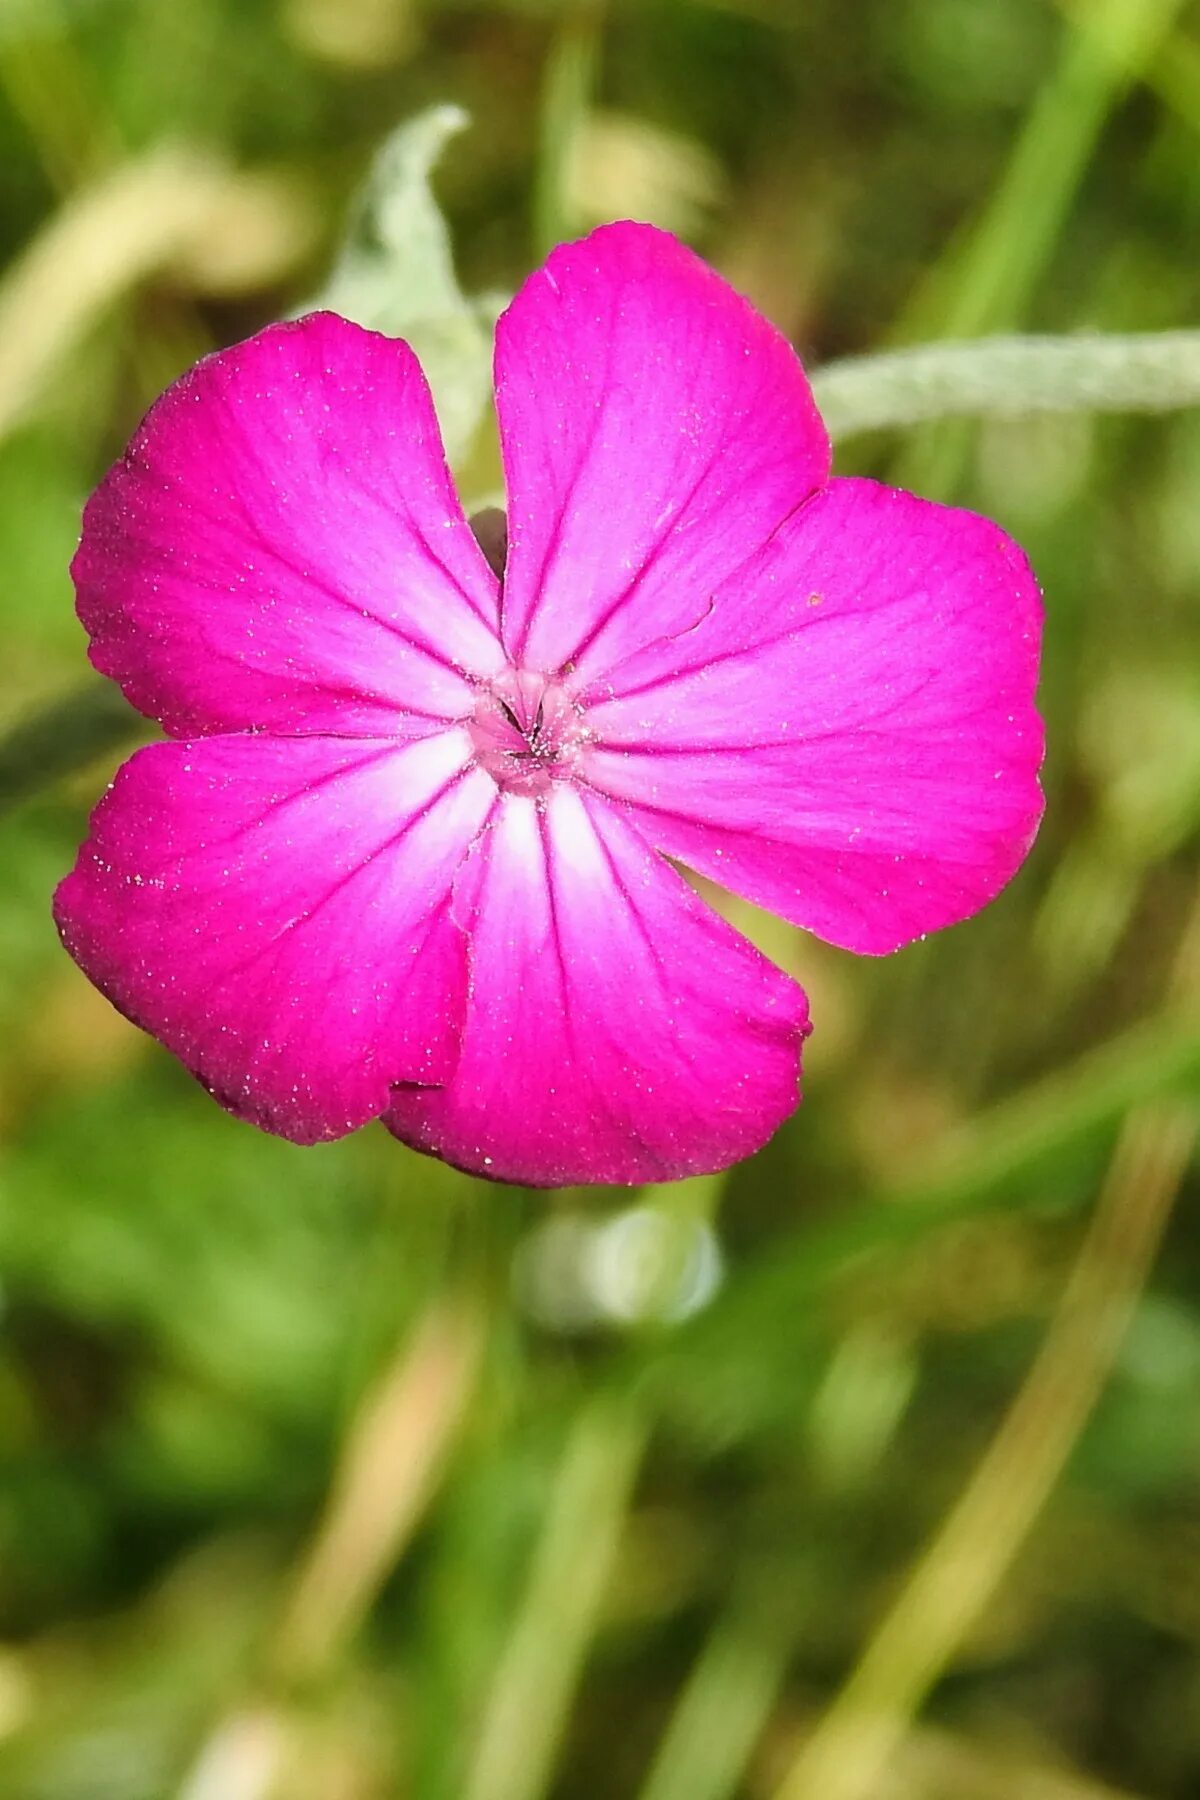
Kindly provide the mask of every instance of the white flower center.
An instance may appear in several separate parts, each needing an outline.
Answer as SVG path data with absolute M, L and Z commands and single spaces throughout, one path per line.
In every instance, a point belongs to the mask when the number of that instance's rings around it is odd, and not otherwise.
M 580 771 L 583 751 L 589 737 L 582 711 L 559 681 L 541 674 L 509 669 L 481 693 L 468 727 L 478 762 L 504 791 L 535 795 L 545 792 L 553 781 L 571 780 Z

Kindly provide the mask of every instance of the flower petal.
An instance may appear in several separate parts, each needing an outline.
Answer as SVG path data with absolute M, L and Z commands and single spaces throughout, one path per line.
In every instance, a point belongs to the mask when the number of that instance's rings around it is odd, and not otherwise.
M 754 562 L 716 592 L 710 616 L 688 636 L 633 657 L 585 696 L 599 743 L 588 755 L 587 779 L 606 792 L 637 803 L 640 827 L 660 849 L 717 882 L 846 948 L 877 954 L 968 916 L 996 894 L 1022 863 L 1041 816 L 1042 729 L 1033 705 L 1042 618 L 1036 584 L 1022 552 L 990 521 L 863 480 L 836 480 L 803 509 Z
M 830 448 L 801 366 L 787 341 L 704 264 L 669 235 L 647 226 L 619 222 L 558 250 L 524 285 L 497 327 L 496 387 L 509 510 L 509 547 L 503 594 L 503 635 L 513 663 L 548 674 L 572 663 L 590 677 L 654 638 L 681 632 L 703 617 L 711 594 L 827 476 Z
M 450 1084 L 442 1089 L 398 1088 L 385 1122 L 403 1140 L 474 1172 L 529 1185 L 654 1181 L 722 1168 L 759 1147 L 797 1104 L 800 1045 L 808 1024 L 802 991 L 705 906 L 609 804 L 565 785 L 554 788 L 544 803 L 509 794 L 471 859 L 455 904 L 469 920 L 473 987 L 461 1058 Z
M 414 743 L 235 736 L 147 746 L 124 766 L 93 817 L 91 837 L 56 897 L 56 917 L 68 951 L 118 1008 L 168 1046 L 225 1106 L 243 1118 L 301 1143 L 339 1136 L 382 1112 L 395 1080 L 444 1081 L 457 1058 L 466 1001 L 466 939 L 449 917 L 452 879 L 494 799 L 494 784 L 469 764 L 465 733 L 455 730 Z
M 411 349 L 330 314 L 276 326 L 196 365 L 160 398 L 88 504 L 73 573 L 94 664 L 173 735 L 199 735 L 243 728 L 377 734 L 428 729 L 428 718 L 461 717 L 471 702 L 461 671 L 488 676 L 504 663 L 496 637 L 497 585 L 468 528 L 447 469 L 428 389 Z

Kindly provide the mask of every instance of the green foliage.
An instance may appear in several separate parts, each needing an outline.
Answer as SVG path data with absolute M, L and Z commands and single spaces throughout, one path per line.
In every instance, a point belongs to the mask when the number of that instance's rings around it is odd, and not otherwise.
M 465 300 L 456 279 L 448 230 L 430 189 L 431 168 L 449 138 L 465 129 L 468 116 L 459 108 L 440 105 L 395 130 L 378 153 L 330 275 L 313 304 L 330 309 L 369 328 L 408 340 L 417 352 L 432 388 L 448 458 L 460 467 L 489 405 L 491 386 L 491 329 L 496 310 Z

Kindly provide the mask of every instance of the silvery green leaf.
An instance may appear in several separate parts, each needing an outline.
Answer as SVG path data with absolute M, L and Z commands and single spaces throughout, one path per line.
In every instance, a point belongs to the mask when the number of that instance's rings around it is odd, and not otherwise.
M 378 153 L 351 219 L 345 240 L 325 287 L 299 310 L 326 307 L 369 328 L 408 340 L 419 357 L 431 387 L 450 463 L 459 462 L 469 448 L 489 400 L 491 388 L 491 331 L 498 309 L 493 295 L 477 302 L 463 295 L 456 276 L 449 233 L 431 187 L 431 173 L 448 139 L 466 127 L 468 115 L 458 106 L 440 104 L 411 119 L 390 135 Z
M 999 336 L 973 341 L 954 341 L 841 359 L 812 372 L 813 390 L 831 435 L 839 441 L 864 431 L 910 426 L 918 422 L 953 417 L 1008 418 L 1047 412 L 1164 411 L 1200 405 L 1200 330 L 1177 330 L 1124 335 L 1086 333 L 1058 336 Z

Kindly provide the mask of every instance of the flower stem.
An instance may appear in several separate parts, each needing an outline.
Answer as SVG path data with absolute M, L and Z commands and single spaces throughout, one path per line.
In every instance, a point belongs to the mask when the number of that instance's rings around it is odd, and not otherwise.
M 1200 404 L 1200 331 L 1173 331 L 1125 335 L 1000 336 L 967 342 L 945 342 L 901 351 L 837 360 L 814 373 L 813 386 L 820 409 L 835 441 L 865 432 L 955 416 L 1013 417 L 1041 412 L 1165 411 Z

